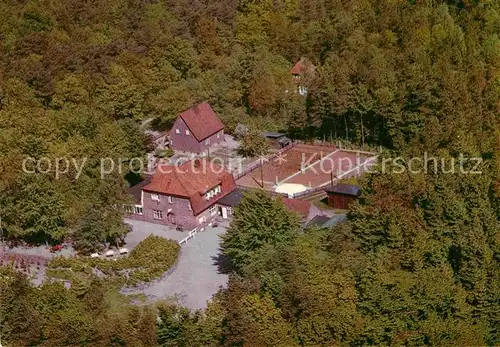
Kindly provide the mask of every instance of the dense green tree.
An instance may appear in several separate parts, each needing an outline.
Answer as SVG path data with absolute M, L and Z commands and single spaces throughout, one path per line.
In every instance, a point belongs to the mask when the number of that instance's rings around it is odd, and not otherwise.
M 358 333 L 357 329 L 361 318 L 357 310 L 357 297 L 355 276 L 352 269 L 331 266 L 335 258 L 343 259 L 338 254 L 330 256 L 324 246 L 325 236 L 321 230 L 309 230 L 308 234 L 302 235 L 296 241 L 283 255 L 281 275 L 284 280 L 284 284 L 278 300 L 285 316 L 293 322 L 296 334 L 302 345 L 309 346 L 347 343 L 354 340 Z M 337 250 L 341 254 L 343 250 Z
M 494 293 L 498 287 L 498 263 L 494 255 L 498 246 L 496 239 L 500 227 L 498 216 L 495 216 L 490 192 L 493 182 L 486 167 L 481 175 L 460 173 L 458 163 L 454 174 L 442 172 L 440 164 L 437 171 L 432 163 L 427 168 L 430 174 L 405 174 L 388 173 L 369 176 L 365 183 L 366 193 L 350 212 L 350 224 L 354 238 L 368 257 L 370 266 L 360 278 L 359 291 L 361 300 L 359 306 L 361 313 L 370 318 L 369 331 L 362 343 L 390 343 L 395 338 L 416 343 L 469 344 L 476 340 L 483 344 L 490 343 L 495 339 L 496 319 L 491 316 L 491 309 L 499 297 Z M 430 325 L 442 327 L 447 333 L 427 330 Z M 402 306 L 398 309 L 395 303 L 396 297 Z M 380 329 L 375 340 L 375 328 Z M 388 312 L 382 320 L 381 312 Z M 451 159 L 442 152 L 441 157 Z M 410 312 L 417 315 L 412 319 Z M 451 327 L 461 327 L 454 331 Z
M 239 299 L 235 307 L 230 308 L 230 314 L 235 315 L 234 319 L 229 322 L 229 327 L 232 341 L 243 345 L 262 346 L 296 346 L 298 345 L 293 336 L 292 326 L 283 317 L 279 309 L 275 307 L 273 301 L 267 296 L 262 297 L 257 294 L 248 294 Z
M 6 267 L 0 267 L 0 310 L 1 332 L 3 341 L 10 341 L 14 344 L 19 345 L 26 345 L 34 343 L 41 340 L 41 327 L 43 323 L 41 314 L 36 308 L 35 304 L 32 299 L 33 297 L 33 290 L 28 280 L 25 276 Z
M 88 209 L 88 212 L 82 218 L 73 234 L 74 246 L 77 250 L 85 254 L 90 254 L 103 248 L 106 242 L 116 245 L 119 241 L 119 239 L 123 239 L 128 230 L 123 223 L 121 214 L 114 209 L 106 209 L 96 206 Z
M 279 251 L 289 245 L 297 234 L 299 227 L 299 222 L 297 216 L 286 208 L 281 201 L 274 199 L 262 190 L 246 192 L 240 203 L 234 210 L 234 217 L 226 233 L 222 237 L 222 253 L 229 258 L 235 270 L 241 273 L 255 274 L 269 266 Z
M 254 130 L 250 130 L 245 134 L 241 137 L 240 142 L 238 149 L 238 153 L 246 157 L 259 157 L 264 156 L 269 152 L 270 145 L 265 137 L 259 132 Z
M 500 57 L 500 1 L 317 0 L 188 2 L 184 0 L 167 0 L 162 2 L 49 0 L 7 1 L 0 2 L 0 210 L 5 236 L 35 241 L 60 240 L 71 235 L 88 251 L 123 234 L 123 225 L 116 207 L 128 201 L 124 178 L 129 168 L 100 177 L 100 159 L 108 157 L 116 163 L 143 156 L 148 148 L 138 123 L 154 117 L 153 125 L 167 129 L 179 112 L 202 100 L 209 100 L 231 132 L 239 122 L 256 131 L 287 130 L 294 138 L 343 140 L 362 145 L 381 145 L 392 151 L 380 158 L 402 156 L 405 160 L 423 153 L 458 162 L 460 155 L 483 158 L 482 175 L 452 174 L 431 168 L 427 173 L 371 174 L 362 181 L 363 195 L 351 209 L 348 222 L 335 230 L 298 233 L 298 223 L 281 204 L 257 192 L 245 197 L 222 244 L 241 278 L 230 282 L 204 314 L 169 310 L 160 313 L 168 324 L 156 326 L 156 313 L 153 308 L 125 307 L 110 311 L 98 280 L 67 290 L 53 283 L 35 291 L 24 278 L 2 271 L 2 338 L 12 345 L 40 345 L 153 346 L 157 328 L 162 344 L 194 346 L 289 344 L 312 345 L 498 345 L 498 237 L 500 213 Z M 29 173 L 21 171 L 24 158 L 73 158 L 82 169 L 72 166 L 58 178 L 54 171 Z M 305 98 L 294 93 L 288 69 L 303 56 L 316 65 L 314 78 L 303 77 L 309 92 Z M 256 135 L 242 140 L 250 155 L 261 155 L 264 142 Z
M 126 304 L 112 306 L 104 297 L 112 292 L 111 288 L 104 289 L 102 280 L 95 278 L 90 278 L 72 281 L 72 286 L 69 290 L 60 282 L 45 283 L 38 287 L 33 287 L 26 276 L 6 267 L 0 267 L 0 281 L 2 342 L 8 346 L 79 346 L 83 345 L 102 346 L 156 346 L 156 321 L 157 313 L 154 307 L 142 307 Z M 83 280 L 87 283 L 82 287 Z

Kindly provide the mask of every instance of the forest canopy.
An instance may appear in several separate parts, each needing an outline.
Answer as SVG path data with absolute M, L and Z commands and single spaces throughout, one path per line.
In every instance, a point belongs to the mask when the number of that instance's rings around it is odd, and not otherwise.
M 105 156 L 117 160 L 144 156 L 149 146 L 139 125 L 150 118 L 158 129 L 167 129 L 179 112 L 204 99 L 212 105 L 231 132 L 241 122 L 252 131 L 279 130 L 296 139 L 343 140 L 359 145 L 382 146 L 382 157 L 400 156 L 407 158 L 426 152 L 447 159 L 463 155 L 482 158 L 481 175 L 455 175 L 436 170 L 424 175 L 371 174 L 363 178 L 361 199 L 350 209 L 348 222 L 336 229 L 295 232 L 292 216 L 281 219 L 286 245 L 272 238 L 261 247 L 249 250 L 240 233 L 253 210 L 242 207 L 225 242 L 227 255 L 237 269 L 231 275 L 228 289 L 220 292 L 204 314 L 163 307 L 155 324 L 155 311 L 135 307 L 122 311 L 135 319 L 122 326 L 102 312 L 94 313 L 108 326 L 133 336 L 106 336 L 101 341 L 127 341 L 130 345 L 205 346 L 234 345 L 277 346 L 360 345 L 498 345 L 500 178 L 500 2 L 495 0 L 222 0 L 218 1 L 150 0 L 5 0 L 0 2 L 0 211 L 3 229 L 8 237 L 60 241 L 76 230 L 99 230 L 96 240 L 114 238 L 126 232 L 115 206 L 129 201 L 123 172 L 100 178 L 98 161 Z M 31 330 L 10 319 L 12 341 L 29 344 L 44 338 L 45 346 L 79 345 L 95 341 L 92 303 L 53 284 L 36 293 L 23 278 L 7 275 L 12 280 L 2 282 L 9 300 L 21 300 L 9 306 L 9 319 L 24 308 L 27 323 L 39 316 L 48 333 L 40 338 L 37 324 Z M 21 172 L 25 157 L 70 158 L 87 163 L 76 181 L 74 167 L 65 175 Z M 307 96 L 295 93 L 289 70 L 303 56 L 316 65 L 315 77 L 306 80 Z M 83 310 L 87 315 L 67 314 L 67 331 L 43 307 L 34 307 L 33 298 L 65 297 L 65 308 L 47 305 L 58 314 Z M 266 228 L 253 230 L 254 239 L 275 231 Z M 253 263 L 241 262 L 240 254 L 251 254 Z M 267 196 L 253 197 L 273 207 Z

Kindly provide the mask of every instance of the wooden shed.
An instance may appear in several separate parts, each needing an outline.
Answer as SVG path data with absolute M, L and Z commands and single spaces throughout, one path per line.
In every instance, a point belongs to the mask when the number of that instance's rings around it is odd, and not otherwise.
M 328 205 L 335 208 L 342 209 L 348 209 L 350 203 L 359 197 L 361 190 L 359 186 L 348 184 L 338 183 L 329 187 L 325 190 L 328 196 Z
M 282 148 L 288 146 L 292 141 L 290 138 L 286 137 L 286 134 L 277 132 L 263 132 L 262 135 L 267 138 L 271 145 L 276 148 Z

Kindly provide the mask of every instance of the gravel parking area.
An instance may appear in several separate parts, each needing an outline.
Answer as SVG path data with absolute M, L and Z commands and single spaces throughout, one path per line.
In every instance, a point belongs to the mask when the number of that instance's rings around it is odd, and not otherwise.
M 228 275 L 219 273 L 218 267 L 215 263 L 215 258 L 219 251 L 219 236 L 225 232 L 225 228 L 221 227 L 213 228 L 208 227 L 206 231 L 197 233 L 195 237 L 182 245 L 180 256 L 178 262 L 172 272 L 167 275 L 157 282 L 141 290 L 133 291 L 127 291 L 127 293 L 143 293 L 151 300 L 176 298 L 181 305 L 191 309 L 206 309 L 207 302 L 220 288 L 227 285 Z M 127 220 L 133 227 L 133 231 L 127 235 L 127 246 L 130 250 L 151 233 L 163 237 L 179 240 L 186 236 L 188 232 L 179 232 L 167 227 L 144 222 Z
M 130 250 L 134 249 L 139 243 L 151 234 L 174 240 L 179 241 L 186 237 L 188 235 L 188 231 L 178 231 L 173 228 L 166 226 L 125 218 L 124 222 L 131 225 L 133 230 L 127 234 L 125 239 L 126 247 Z

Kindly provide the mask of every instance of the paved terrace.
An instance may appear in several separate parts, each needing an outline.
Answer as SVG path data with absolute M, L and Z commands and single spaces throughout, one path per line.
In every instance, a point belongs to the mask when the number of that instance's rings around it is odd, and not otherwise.
M 126 291 L 126 293 L 144 293 L 151 300 L 175 298 L 182 305 L 191 309 L 205 309 L 207 302 L 220 288 L 227 286 L 228 276 L 220 273 L 214 259 L 219 252 L 219 236 L 225 232 L 225 228 L 221 227 L 213 228 L 208 226 L 205 231 L 197 233 L 195 237 L 183 244 L 178 262 L 172 272 L 168 274 L 158 281 L 141 290 Z M 126 220 L 133 227 L 133 231 L 127 235 L 126 244 L 131 250 L 143 239 L 152 234 L 178 241 L 186 237 L 188 232 L 180 232 L 168 227 L 140 221 Z

